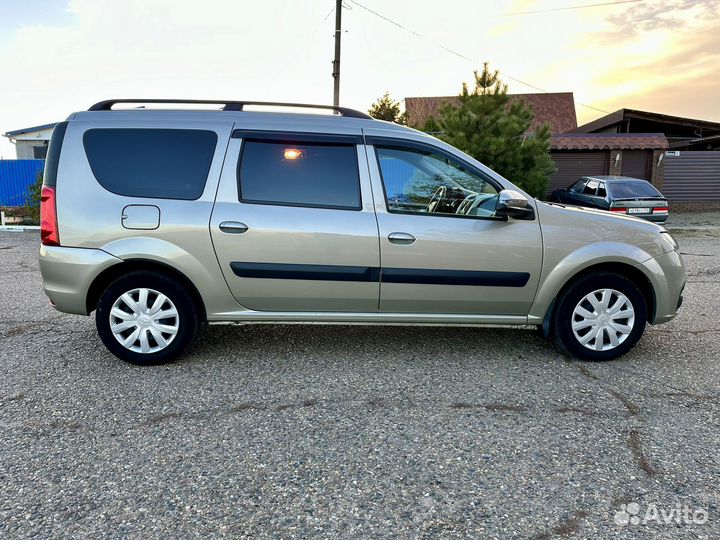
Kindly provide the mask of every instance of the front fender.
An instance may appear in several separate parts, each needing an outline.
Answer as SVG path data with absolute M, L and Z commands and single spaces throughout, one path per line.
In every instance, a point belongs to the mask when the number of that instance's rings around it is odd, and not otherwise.
M 625 264 L 639 269 L 647 275 L 647 270 L 640 264 L 652 258 L 651 254 L 636 246 L 622 242 L 604 241 L 585 245 L 563 256 L 558 253 L 546 253 L 546 259 L 543 264 L 543 268 L 540 281 L 534 303 L 528 315 L 528 324 L 541 324 L 552 303 L 560 291 L 569 280 L 590 267 L 609 263 L 618 264 Z

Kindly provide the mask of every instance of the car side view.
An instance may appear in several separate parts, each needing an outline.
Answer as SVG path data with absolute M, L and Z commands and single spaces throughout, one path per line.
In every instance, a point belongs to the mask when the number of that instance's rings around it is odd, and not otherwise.
M 556 190 L 550 195 L 550 201 L 605 210 L 615 213 L 631 215 L 658 223 L 663 223 L 667 220 L 669 213 L 668 201 L 651 183 L 646 180 L 622 176 L 599 176 L 589 177 L 585 176 L 567 188 Z
M 647 325 L 671 321 L 681 304 L 686 273 L 674 239 L 660 226 L 632 216 L 541 202 L 463 152 L 420 131 L 374 119 L 350 108 L 264 103 L 265 110 L 277 106 L 315 109 L 304 113 L 252 111 L 253 101 L 104 100 L 55 127 L 48 152 L 42 192 L 40 266 L 47 296 L 59 312 L 94 316 L 99 336 L 111 353 L 134 364 L 156 364 L 173 360 L 187 348 L 202 323 L 291 323 L 439 325 L 535 325 L 563 351 L 582 359 L 609 360 L 624 354 L 636 344 Z M 216 110 L 187 110 L 199 103 L 216 106 Z

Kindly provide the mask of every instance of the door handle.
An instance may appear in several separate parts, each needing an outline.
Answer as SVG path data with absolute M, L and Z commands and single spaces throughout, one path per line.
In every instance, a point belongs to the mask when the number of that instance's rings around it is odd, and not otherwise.
M 244 233 L 248 230 L 248 226 L 242 222 L 230 221 L 224 221 L 219 224 L 219 229 L 223 232 L 231 234 L 239 234 Z
M 398 232 L 393 232 L 388 235 L 388 240 L 392 243 L 400 245 L 408 245 L 412 244 L 416 241 L 415 237 L 408 233 Z

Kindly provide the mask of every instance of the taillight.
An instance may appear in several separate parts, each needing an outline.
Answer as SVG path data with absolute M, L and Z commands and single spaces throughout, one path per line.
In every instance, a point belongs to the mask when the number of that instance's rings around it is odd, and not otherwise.
M 627 208 L 610 208 L 611 213 L 612 212 L 619 213 L 625 213 L 627 212 Z
M 41 193 L 41 244 L 49 246 L 60 246 L 57 218 L 56 206 L 55 187 L 43 186 Z
M 652 209 L 654 213 L 668 213 L 669 209 L 668 207 L 656 207 Z

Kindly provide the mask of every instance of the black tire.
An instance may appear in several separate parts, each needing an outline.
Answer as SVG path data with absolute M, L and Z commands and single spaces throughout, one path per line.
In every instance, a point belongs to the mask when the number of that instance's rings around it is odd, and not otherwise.
M 578 279 L 565 288 L 559 296 L 553 318 L 552 332 L 554 344 L 560 352 L 585 360 L 603 361 L 617 358 L 628 352 L 640 339 L 645 329 L 647 322 L 647 302 L 642 293 L 632 281 L 618 274 L 607 272 L 600 272 L 586 275 Z M 575 307 L 589 294 L 600 289 L 612 289 L 623 294 L 631 304 L 634 312 L 634 321 L 630 332 L 625 339 L 616 346 L 608 350 L 592 350 L 581 343 L 575 335 L 572 328 Z M 603 336 L 609 338 L 608 330 Z
M 136 271 L 119 278 L 110 284 L 101 295 L 96 308 L 96 325 L 99 336 L 109 351 L 122 360 L 135 365 L 155 365 L 171 362 L 183 353 L 197 335 L 200 319 L 197 307 L 188 291 L 169 276 L 150 271 Z M 121 344 L 115 336 L 111 328 L 110 312 L 115 302 L 125 293 L 140 288 L 151 289 L 165 295 L 174 306 L 177 312 L 177 332 L 166 347 L 156 352 L 145 353 L 132 351 Z

